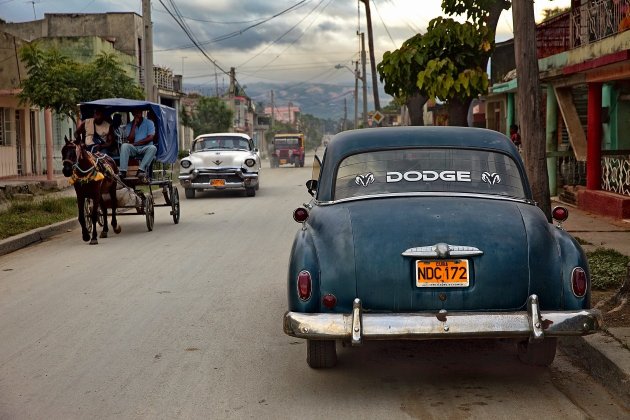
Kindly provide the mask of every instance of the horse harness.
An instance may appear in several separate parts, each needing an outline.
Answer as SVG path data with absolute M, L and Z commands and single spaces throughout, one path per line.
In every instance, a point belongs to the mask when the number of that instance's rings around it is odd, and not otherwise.
M 69 184 L 72 185 L 78 182 L 81 184 L 86 184 L 103 180 L 107 176 L 114 179 L 115 171 L 111 164 L 108 160 L 109 156 L 99 152 L 93 153 L 86 150 L 87 159 L 91 166 L 86 169 L 82 169 L 79 165 L 79 157 L 81 153 L 80 145 L 76 145 L 76 162 L 66 159 L 62 162 L 71 164 L 73 170 L 72 175 L 69 179 Z

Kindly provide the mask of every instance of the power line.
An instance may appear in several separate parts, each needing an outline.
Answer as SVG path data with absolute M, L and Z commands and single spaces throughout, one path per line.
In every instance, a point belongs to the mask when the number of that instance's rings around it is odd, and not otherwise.
M 260 55 L 269 48 L 287 35 L 313 13 L 325 0 L 320 0 L 320 2 L 305 16 L 301 19 L 293 26 L 279 37 L 277 38 L 271 43 L 258 53 L 251 57 L 247 60 L 245 62 L 241 63 L 239 67 L 241 67 Z
M 291 11 L 300 7 L 304 4 L 309 2 L 313 0 L 301 0 L 301 1 L 288 8 L 281 11 L 270 17 L 264 19 L 254 24 L 242 29 L 225 34 L 219 36 L 213 39 L 198 43 L 201 45 L 205 45 L 218 42 L 224 41 L 240 35 L 251 29 L 261 25 L 275 18 Z M 166 51 L 173 50 L 191 48 L 195 46 L 188 44 L 187 45 L 160 50 L 158 51 Z
M 394 47 L 398 47 L 397 46 L 392 37 L 387 26 L 384 21 L 380 13 L 375 0 L 372 0 L 372 2 L 374 6 L 378 16 L 382 23 L 390 39 L 394 45 Z

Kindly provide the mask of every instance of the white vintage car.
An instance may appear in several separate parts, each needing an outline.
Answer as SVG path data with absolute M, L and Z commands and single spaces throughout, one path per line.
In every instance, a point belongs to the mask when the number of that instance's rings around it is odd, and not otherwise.
M 252 140 L 248 135 L 239 133 L 215 133 L 213 134 L 203 134 L 195 138 L 189 156 L 184 158 L 180 162 L 180 171 L 179 180 L 185 191 L 186 198 L 195 198 L 195 190 L 203 190 L 244 189 L 247 196 L 254 197 L 259 187 L 259 179 L 261 167 L 260 156 Z

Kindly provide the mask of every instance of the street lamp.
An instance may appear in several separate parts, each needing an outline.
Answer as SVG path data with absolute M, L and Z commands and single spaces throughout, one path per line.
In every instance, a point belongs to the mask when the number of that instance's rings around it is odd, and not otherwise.
M 358 128 L 358 81 L 360 78 L 365 85 L 365 78 L 361 76 L 358 67 L 358 61 L 355 62 L 355 71 L 345 65 L 339 64 L 335 65 L 335 69 L 347 68 L 355 77 L 354 100 L 354 129 Z M 364 113 L 367 111 L 364 109 Z

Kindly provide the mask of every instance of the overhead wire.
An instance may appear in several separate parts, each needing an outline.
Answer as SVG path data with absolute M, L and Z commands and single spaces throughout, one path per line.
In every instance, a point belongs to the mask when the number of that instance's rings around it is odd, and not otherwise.
M 275 39 L 272 43 L 268 44 L 265 48 L 258 53 L 254 55 L 244 62 L 237 67 L 241 67 L 256 58 L 273 45 L 279 41 L 283 38 L 294 29 L 316 10 L 325 0 L 320 0 L 320 2 L 305 16 L 301 19 L 293 26 L 279 37 Z
M 372 2 L 374 6 L 378 16 L 382 23 L 385 30 L 388 35 L 394 46 L 394 47 L 398 47 L 397 46 L 391 35 L 387 26 L 380 13 L 375 0 L 372 0 Z
M 220 42 L 239 36 L 251 29 L 261 25 L 273 19 L 291 11 L 299 8 L 313 0 L 302 0 L 297 3 L 267 18 L 265 18 L 254 24 L 239 30 L 233 31 L 229 33 L 221 35 L 210 40 L 199 42 L 200 45 L 205 45 L 213 43 Z M 175 47 L 167 49 L 159 50 L 160 51 L 168 51 L 172 50 L 185 49 L 194 47 L 194 45 L 188 44 L 187 45 Z
M 259 71 L 263 69 L 277 59 L 285 52 L 290 48 L 300 39 L 304 36 L 304 35 L 310 28 L 317 19 L 324 11 L 330 4 L 333 0 L 328 0 L 328 3 L 322 7 L 318 14 L 302 32 L 299 36 L 295 39 L 283 50 L 274 58 L 266 64 L 259 68 Z M 321 4 L 325 0 L 322 0 Z

